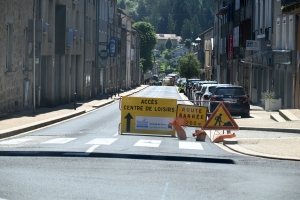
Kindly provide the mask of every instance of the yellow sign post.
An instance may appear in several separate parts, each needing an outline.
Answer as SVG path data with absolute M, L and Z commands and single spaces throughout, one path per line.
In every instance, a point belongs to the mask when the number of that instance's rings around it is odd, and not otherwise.
M 123 96 L 121 103 L 121 133 L 134 133 L 151 134 L 170 135 L 175 136 L 175 131 L 170 123 L 170 122 L 176 118 L 177 99 L 157 98 L 131 97 Z
M 202 127 L 205 123 L 207 118 L 207 108 L 205 107 L 189 105 L 183 105 L 179 104 L 177 107 L 177 112 L 176 117 L 182 117 L 186 119 L 186 123 L 184 126 L 198 127 Z

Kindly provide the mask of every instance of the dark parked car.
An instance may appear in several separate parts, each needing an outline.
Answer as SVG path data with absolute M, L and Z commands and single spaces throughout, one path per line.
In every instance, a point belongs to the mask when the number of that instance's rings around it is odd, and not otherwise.
M 222 101 L 220 102 L 227 101 L 224 104 L 232 116 L 236 116 L 249 117 L 250 115 L 250 108 L 249 97 L 246 92 L 242 86 L 233 85 L 221 86 L 223 85 L 218 85 L 213 92 L 210 97 L 210 101 L 208 107 L 210 113 L 212 113 L 218 105 L 220 101 Z

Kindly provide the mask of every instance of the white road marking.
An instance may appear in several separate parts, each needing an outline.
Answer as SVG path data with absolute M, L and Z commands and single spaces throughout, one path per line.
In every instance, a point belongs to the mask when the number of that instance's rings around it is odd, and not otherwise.
M 185 149 L 200 150 L 204 150 L 200 142 L 189 142 L 179 141 L 179 148 L 181 149 Z
M 135 146 L 150 147 L 159 147 L 159 146 L 161 142 L 161 140 L 139 140 L 138 142 L 133 145 Z
M 96 139 L 89 141 L 91 142 L 86 143 L 86 144 L 101 145 L 109 145 L 116 141 L 118 138 L 96 138 Z
M 120 134 L 118 132 L 113 135 L 114 136 L 118 136 Z
M 28 141 L 33 139 L 10 139 L 12 140 L 1 141 L 0 144 L 18 144 Z
M 94 145 L 88 149 L 85 153 L 92 153 L 95 149 L 99 147 L 101 145 Z
M 55 139 L 50 140 L 42 143 L 46 144 L 64 144 L 71 141 L 77 139 L 75 138 L 55 138 L 57 139 Z

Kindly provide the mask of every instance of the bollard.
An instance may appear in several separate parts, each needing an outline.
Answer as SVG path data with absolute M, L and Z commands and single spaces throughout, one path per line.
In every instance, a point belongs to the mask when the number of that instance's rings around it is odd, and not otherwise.
M 74 94 L 74 110 L 76 110 L 76 91 Z

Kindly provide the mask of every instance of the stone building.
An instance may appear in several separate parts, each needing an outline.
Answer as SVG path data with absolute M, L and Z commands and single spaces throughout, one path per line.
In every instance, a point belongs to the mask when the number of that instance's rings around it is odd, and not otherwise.
M 27 107 L 32 105 L 32 99 L 33 75 L 32 58 L 29 58 L 29 53 L 32 48 L 31 44 L 27 42 L 28 19 L 33 19 L 33 1 L 31 0 L 16 1 L 6 0 L 2 0 L 0 3 L 0 43 L 1 41 L 0 50 L 0 112 L 11 112 L 21 110 L 23 106 Z
M 127 89 L 141 84 L 142 80 L 141 70 L 139 66 L 139 59 L 140 35 L 137 30 L 132 30 L 132 21 L 128 14 L 122 14 L 117 8 L 117 0 L 24 0 L 20 1 L 12 0 L 1 0 L 0 5 L 0 28 L 0 40 L 3 44 L 0 48 L 1 55 L 0 64 L 0 112 L 8 112 L 30 108 L 47 107 L 57 106 L 75 101 L 98 97 L 101 94 L 116 93 L 119 88 Z M 130 23 L 123 27 L 123 18 L 129 19 Z M 122 59 L 122 55 L 126 55 L 126 60 Z M 126 38 L 123 37 L 125 31 Z M 35 65 L 32 64 L 35 59 Z

